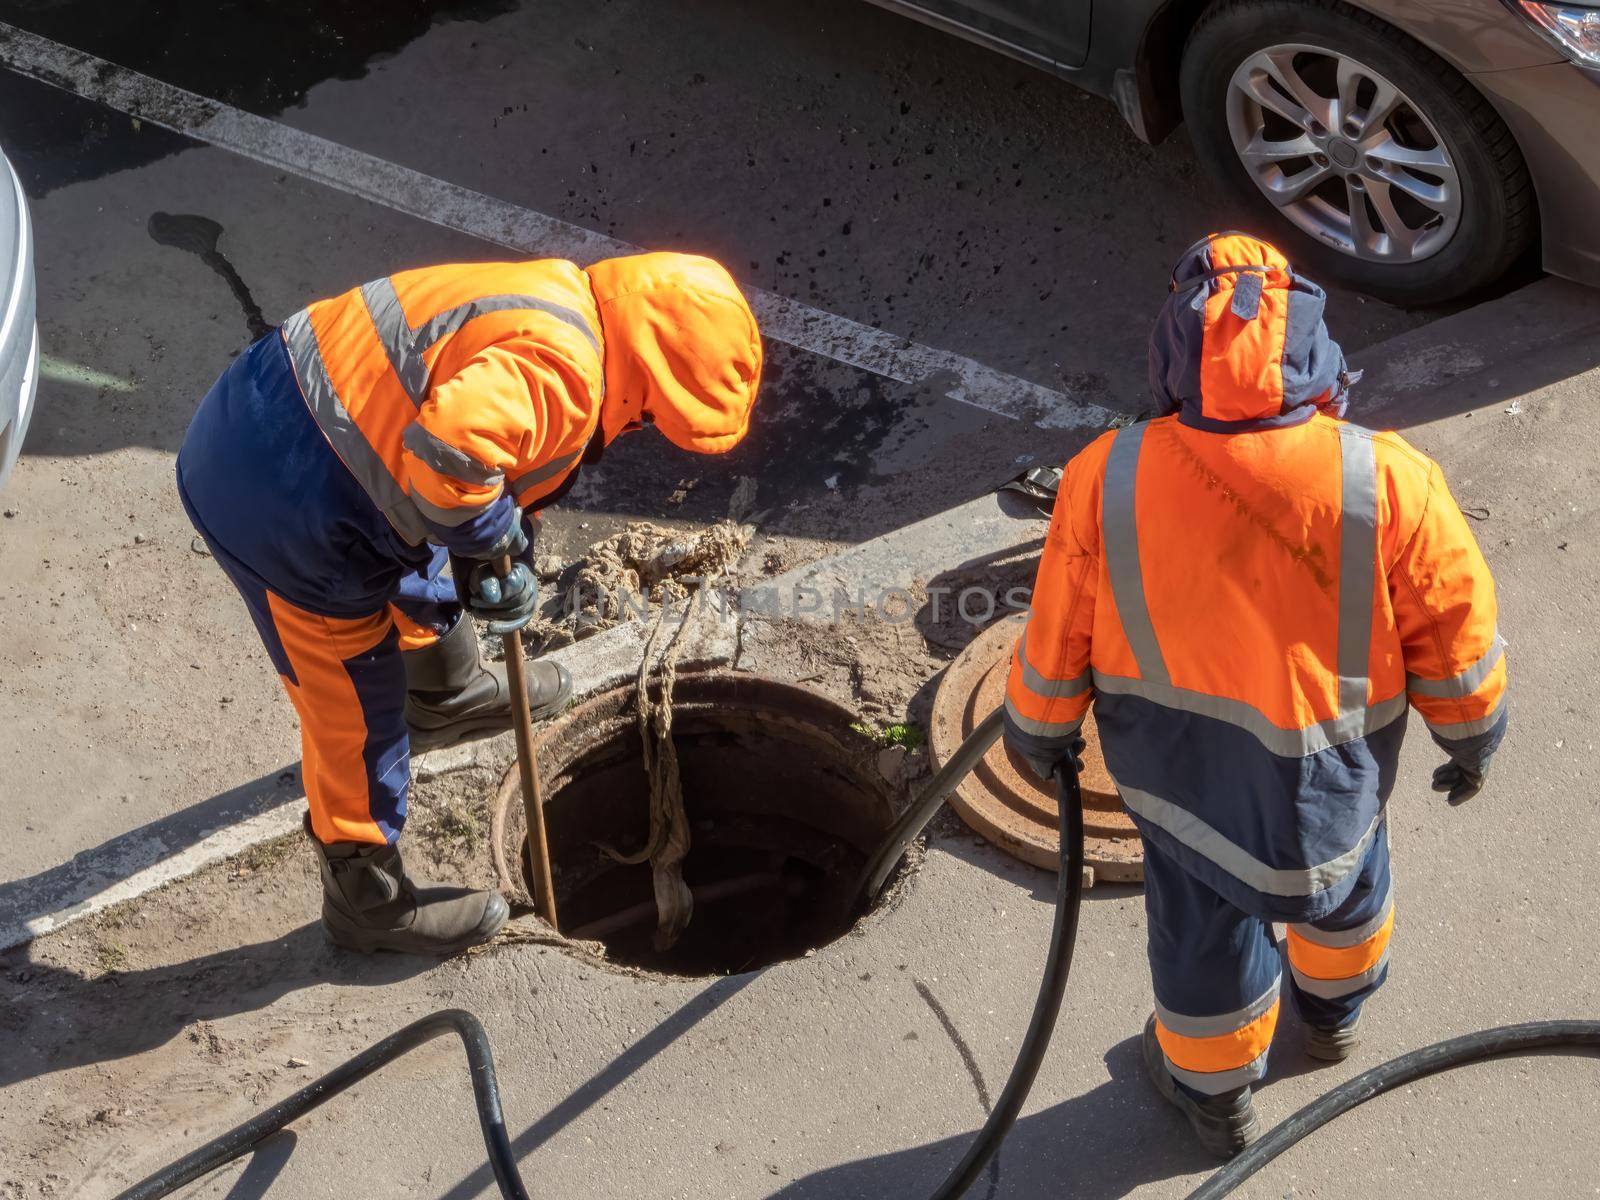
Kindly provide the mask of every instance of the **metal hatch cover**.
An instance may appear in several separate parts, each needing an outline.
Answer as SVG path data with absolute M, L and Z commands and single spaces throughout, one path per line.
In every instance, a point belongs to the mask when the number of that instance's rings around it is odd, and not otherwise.
M 1056 870 L 1059 857 L 1059 833 L 1055 797 L 999 740 L 951 795 L 950 804 L 969 827 L 1014 857 L 1044 869 Z M 929 742 L 935 770 L 939 768 L 983 718 L 1003 704 L 1011 652 L 1026 615 L 1018 614 L 995 624 L 976 638 L 949 667 L 935 695 Z M 1142 883 L 1142 843 L 1122 804 L 1101 755 L 1095 722 L 1091 719 L 1082 726 L 1086 744 L 1080 781 L 1084 800 L 1086 882 Z

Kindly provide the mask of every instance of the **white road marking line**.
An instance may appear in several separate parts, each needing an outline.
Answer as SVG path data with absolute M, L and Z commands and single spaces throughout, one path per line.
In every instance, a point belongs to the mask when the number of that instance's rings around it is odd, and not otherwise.
M 41 354 L 39 362 L 39 377 L 53 382 L 108 390 L 124 393 L 137 391 L 137 384 L 83 365 Z
M 172 131 L 395 210 L 522 253 L 564 257 L 582 263 L 638 251 L 637 247 L 201 96 L 0 21 L 0 62 L 17 72 Z M 1052 428 L 1105 428 L 1112 412 L 989 367 L 961 355 L 931 347 L 761 289 L 744 288 L 765 334 L 772 339 L 910 385 L 931 387 L 950 398 L 1007 418 L 1037 422 Z
M 0 884 L 0 954 L 20 945 L 238 855 L 263 842 L 296 832 L 307 806 L 302 792 L 273 787 L 251 803 L 266 806 L 244 819 L 216 828 L 153 832 L 148 827 L 123 834 L 33 879 Z M 628 622 L 547 656 L 568 668 L 575 696 L 584 697 L 634 680 L 648 631 L 644 622 Z M 413 778 L 420 783 L 466 768 L 487 767 L 500 774 L 515 759 L 515 740 L 509 730 L 495 737 L 418 755 L 412 761 Z M 732 662 L 738 647 L 738 626 L 718 622 L 688 635 L 683 648 L 683 670 L 726 667 Z
M 211 865 L 235 857 L 264 842 L 293 833 L 299 828 L 306 805 L 304 799 L 288 802 L 215 831 L 191 845 L 146 866 L 150 856 L 137 831 L 108 843 L 96 852 L 71 861 L 82 874 L 22 891 L 0 914 L 0 953 L 57 931 L 70 924 L 190 876 Z

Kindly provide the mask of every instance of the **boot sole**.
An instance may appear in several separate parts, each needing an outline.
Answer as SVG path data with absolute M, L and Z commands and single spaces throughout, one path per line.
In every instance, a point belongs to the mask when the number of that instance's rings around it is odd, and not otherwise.
M 1260 1137 L 1260 1122 L 1252 1107 L 1249 1120 L 1242 1128 L 1236 1131 L 1227 1128 L 1204 1112 L 1194 1100 L 1179 1090 L 1175 1080 L 1166 1066 L 1165 1058 L 1155 1034 L 1153 1017 L 1147 1024 L 1143 1036 L 1143 1055 L 1146 1072 L 1158 1094 L 1187 1118 L 1197 1137 L 1207 1151 L 1224 1160 L 1232 1158 Z
M 322 922 L 322 932 L 326 942 L 339 948 L 369 955 L 380 952 L 409 954 L 424 957 L 449 957 L 492 940 L 509 919 L 509 907 L 502 898 L 499 905 L 491 904 L 479 926 L 470 934 L 453 942 L 438 944 L 419 944 L 416 939 L 403 934 L 331 926 L 325 916 Z
M 484 717 L 469 719 L 436 729 L 423 729 L 408 724 L 409 741 L 412 752 L 422 752 L 450 747 L 468 741 L 495 735 L 511 729 L 512 723 L 509 715 L 494 717 Z M 572 695 L 571 677 L 565 679 L 561 690 L 555 698 L 531 711 L 531 719 L 536 723 L 552 718 L 564 710 Z

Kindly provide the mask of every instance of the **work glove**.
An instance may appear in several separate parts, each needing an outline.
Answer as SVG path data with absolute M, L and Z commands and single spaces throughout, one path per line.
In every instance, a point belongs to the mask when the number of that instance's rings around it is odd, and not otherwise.
M 1047 784 L 1051 783 L 1056 768 L 1070 761 L 1074 769 L 1081 774 L 1084 766 L 1081 756 L 1086 746 L 1085 740 L 1080 735 L 1070 743 L 1065 753 L 1052 756 L 1042 756 L 1026 752 L 1020 747 L 1012 747 L 1023 757 L 1039 780 Z
M 480 556 L 450 555 L 452 573 L 460 602 L 475 618 L 485 621 L 490 635 L 501 636 L 522 629 L 531 621 L 538 608 L 537 579 L 533 565 L 533 541 L 520 518 L 495 545 Z M 509 555 L 512 561 L 510 571 L 502 577 L 498 560 Z
M 1472 766 L 1450 761 L 1437 768 L 1433 774 L 1432 787 L 1436 792 L 1447 793 L 1447 802 L 1452 805 L 1460 805 L 1475 796 L 1481 789 L 1488 773 L 1489 765 L 1487 761 L 1480 765 Z

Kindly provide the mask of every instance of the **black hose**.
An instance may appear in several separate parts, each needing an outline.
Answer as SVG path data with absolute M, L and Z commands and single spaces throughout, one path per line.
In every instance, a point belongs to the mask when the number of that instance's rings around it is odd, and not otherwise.
M 415 1047 L 454 1029 L 460 1036 L 468 1058 L 479 1119 L 491 1167 L 504 1200 L 528 1200 L 505 1128 L 490 1047 L 483 1027 L 471 1013 L 452 1009 L 429 1015 L 387 1037 L 284 1100 L 122 1193 L 117 1200 L 155 1200 L 238 1158 L 294 1120 Z M 1208 1179 L 1187 1200 L 1220 1200 L 1288 1148 L 1328 1122 L 1373 1097 L 1427 1075 L 1495 1056 L 1568 1046 L 1600 1046 L 1600 1021 L 1556 1020 L 1501 1027 L 1459 1037 L 1414 1051 L 1367 1071 L 1308 1104 Z M 1054 776 L 1062 833 L 1055 914 L 1048 954 L 1037 1000 L 1015 1064 L 995 1106 L 960 1162 L 933 1196 L 933 1200 L 956 1200 L 975 1182 L 1014 1123 L 1037 1076 L 1058 1017 L 1073 956 L 1082 891 L 1083 825 L 1081 795 L 1075 770 L 1065 762 Z M 859 894 L 864 904 L 870 902 L 897 861 L 953 789 L 999 735 L 1002 717 L 998 710 L 978 726 L 893 829 L 863 875 Z
M 1600 1046 L 1600 1020 L 1549 1020 L 1500 1027 L 1468 1034 L 1418 1049 L 1375 1067 L 1333 1089 L 1300 1109 L 1227 1164 L 1188 1196 L 1187 1200 L 1216 1200 L 1233 1192 L 1239 1185 L 1286 1150 L 1333 1119 L 1376 1096 L 1429 1075 L 1496 1056 L 1569 1046 Z
M 932 1200 L 952 1200 L 966 1194 L 1015 1122 L 1036 1078 L 1056 1024 L 1071 966 L 1081 903 L 1084 860 L 1084 836 L 1082 802 L 1076 770 L 1070 759 L 1057 767 L 1054 777 L 1061 831 L 1055 915 L 1046 963 L 1033 1013 L 1010 1075 L 986 1121 L 962 1159 L 934 1194 Z M 963 750 L 977 737 L 983 725 L 963 745 Z
M 504 1200 L 528 1200 L 505 1127 L 491 1051 L 486 1033 L 478 1018 L 463 1010 L 447 1009 L 429 1015 L 388 1036 L 264 1112 L 201 1147 L 122 1193 L 116 1200 L 155 1200 L 238 1158 L 298 1118 L 414 1048 L 453 1030 L 460 1036 L 468 1060 L 479 1121 L 492 1169 Z
M 940 770 L 934 776 L 918 798 L 896 821 L 863 871 L 854 893 L 855 912 L 864 912 L 876 898 L 885 881 L 909 846 L 920 834 L 958 784 L 973 770 L 992 744 L 1001 736 L 1004 708 L 997 708 L 970 733 Z
M 1291 1146 L 1336 1117 L 1379 1094 L 1423 1076 L 1498 1055 L 1562 1046 L 1600 1045 L 1600 1021 L 1546 1021 L 1503 1027 L 1467 1035 L 1417 1050 L 1369 1070 L 1305 1106 L 1208 1179 L 1186 1200 L 1219 1200 Z M 968 1191 L 1011 1128 L 1034 1082 L 1056 1021 L 1071 964 L 1081 900 L 1083 865 L 1083 826 L 1081 796 L 1076 771 L 1068 768 L 1054 776 L 1062 832 L 1055 918 L 1038 1000 L 1012 1072 L 990 1116 L 959 1164 L 934 1195 L 933 1200 L 953 1200 Z M 858 891 L 858 910 L 864 910 L 876 897 L 890 871 L 964 777 L 975 767 L 1002 731 L 1003 709 L 997 709 L 973 730 L 916 801 L 895 824 L 867 866 Z

